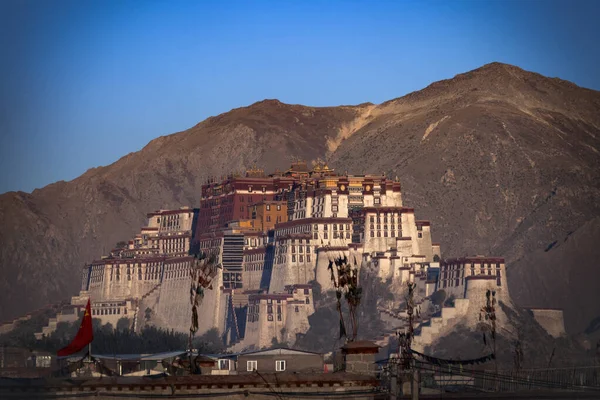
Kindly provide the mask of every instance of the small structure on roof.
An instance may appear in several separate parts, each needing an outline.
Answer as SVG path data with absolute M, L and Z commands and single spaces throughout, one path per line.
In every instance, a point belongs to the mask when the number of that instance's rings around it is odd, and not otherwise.
M 346 343 L 342 348 L 343 368 L 347 372 L 362 374 L 375 375 L 377 372 L 376 357 L 379 351 L 380 347 L 373 342 L 364 340 Z

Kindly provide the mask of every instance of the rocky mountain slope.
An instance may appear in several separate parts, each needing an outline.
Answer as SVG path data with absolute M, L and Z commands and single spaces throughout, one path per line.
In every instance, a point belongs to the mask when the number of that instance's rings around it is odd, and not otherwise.
M 200 185 L 209 176 L 216 176 L 257 164 L 268 170 L 287 167 L 291 155 L 309 160 L 328 156 L 331 165 L 342 171 L 382 173 L 401 178 L 406 203 L 417 209 L 418 218 L 432 219 L 434 236 L 446 257 L 477 253 L 507 256 L 509 279 L 516 303 L 528 306 L 565 308 L 567 327 L 571 332 L 582 331 L 600 312 L 600 273 L 596 262 L 600 195 L 600 93 L 503 64 L 493 63 L 383 104 L 319 108 L 283 104 L 275 100 L 267 100 L 208 119 L 186 131 L 152 140 L 143 150 L 128 155 L 110 166 L 92 169 L 71 182 L 58 182 L 30 194 L 10 192 L 0 196 L 0 320 L 8 319 L 48 302 L 74 294 L 80 285 L 80 267 L 138 230 L 148 211 L 163 207 L 198 204 Z

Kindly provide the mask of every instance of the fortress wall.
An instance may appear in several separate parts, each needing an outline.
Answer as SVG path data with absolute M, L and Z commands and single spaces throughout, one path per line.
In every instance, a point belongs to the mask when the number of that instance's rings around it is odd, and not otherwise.
M 564 322 L 563 310 L 557 309 L 529 309 L 535 319 L 549 334 L 555 338 L 558 338 L 566 335 L 565 327 Z
M 429 262 L 433 262 L 433 251 L 432 244 L 430 226 L 423 226 L 421 233 L 422 237 L 419 239 L 417 234 L 416 238 L 416 242 L 418 247 L 418 251 L 416 254 L 422 255 L 426 256 L 425 260 Z
M 164 329 L 173 329 L 179 332 L 188 332 L 190 327 L 192 306 L 190 302 L 190 279 L 187 273 L 182 276 L 165 279 L 157 292 L 156 306 L 153 308 L 160 322 L 159 323 Z M 219 314 L 220 308 L 220 290 L 218 289 L 222 284 L 222 277 L 220 273 L 213 281 L 213 289 L 205 289 L 203 299 L 198 310 L 199 324 L 198 336 L 214 327 L 218 327 Z M 144 309 L 151 303 L 144 301 L 144 308 L 140 307 L 140 316 L 143 317 Z
M 240 347 L 243 349 L 258 343 L 260 335 L 260 324 L 261 324 L 260 320 L 251 322 L 247 320 L 246 324 L 246 328 L 244 338 Z
M 348 257 L 349 262 L 353 262 L 353 256 L 350 255 L 349 249 L 343 250 L 331 250 L 319 249 L 317 255 L 317 263 L 315 277 L 320 286 L 323 291 L 333 290 L 333 285 L 331 281 L 331 273 L 328 269 L 330 259 L 331 261 L 338 257 Z M 359 262 L 360 258 L 357 258 L 357 263 Z
M 382 281 L 386 281 L 388 278 L 392 278 L 394 273 L 392 266 L 392 260 L 388 257 L 376 257 L 371 260 L 371 264 L 374 268 L 377 273 L 377 275 Z
M 413 251 L 413 246 L 412 242 L 413 240 L 412 238 L 409 240 L 396 240 L 395 246 L 397 249 L 399 257 L 400 256 L 405 257 L 410 256 L 413 254 L 412 249 Z
M 365 234 L 365 239 L 364 252 L 370 253 L 373 252 L 383 252 L 388 250 L 396 246 L 396 238 L 392 237 L 377 237 L 371 238 L 366 235 L 370 235 L 367 231 Z
M 159 317 L 161 322 L 165 324 L 164 328 L 173 329 L 178 332 L 187 332 L 189 329 L 191 318 L 190 289 L 190 279 L 188 275 L 181 277 L 166 279 L 161 285 L 157 295 L 157 304 L 154 310 Z M 144 310 L 140 309 L 141 313 Z
M 511 300 L 505 292 L 503 288 L 499 288 L 496 284 L 496 279 L 494 275 L 492 279 L 465 279 L 466 290 L 465 291 L 465 298 L 469 300 L 468 306 L 468 310 L 466 311 L 467 323 L 470 326 L 475 326 L 478 321 L 480 309 L 486 305 L 486 294 L 487 290 L 496 291 L 496 301 L 502 301 L 508 305 L 512 304 Z M 498 326 L 502 326 L 508 323 L 506 315 L 502 312 L 500 307 L 495 306 Z
M 463 298 L 465 294 L 465 289 L 464 285 L 460 285 L 458 286 L 448 286 L 444 288 L 445 287 L 438 287 L 438 290 L 443 290 L 446 294 L 446 298 L 449 298 L 450 296 L 454 296 L 454 298 Z
M 299 262 L 299 254 L 296 255 L 297 259 L 297 262 L 291 262 L 291 255 L 287 256 L 289 260 L 287 264 L 279 264 L 274 266 L 272 272 L 269 293 L 281 293 L 285 292 L 285 286 L 293 284 L 305 284 L 314 279 L 315 279 L 315 264 L 318 264 L 318 256 L 313 253 L 311 256 L 311 262 L 306 262 L 306 254 L 303 254 L 304 262 Z
M 284 282 L 284 286 L 294 284 L 305 284 L 314 279 L 315 275 L 314 270 L 314 264 L 311 262 L 309 263 L 305 261 L 303 262 L 292 263 L 289 267 L 291 270 L 289 275 L 291 280 L 286 282 Z M 306 255 L 304 255 L 304 260 L 306 260 Z M 312 253 L 311 256 L 315 256 Z
M 290 347 L 296 342 L 296 336 L 298 333 L 303 334 L 309 330 L 310 326 L 308 316 L 312 314 L 315 310 L 311 307 L 312 303 L 312 297 L 310 305 L 302 304 L 287 304 L 287 318 L 285 318 L 285 337 L 283 338 Z M 296 306 L 298 307 L 298 312 L 294 311 Z
M 213 294 L 211 292 L 211 300 L 207 303 L 214 306 L 214 311 L 208 306 L 204 309 L 205 306 L 201 306 L 201 312 L 199 312 L 199 334 L 202 334 L 212 328 L 216 328 L 221 334 L 226 330 L 228 312 L 231 311 L 231 307 L 229 293 L 225 293 L 219 289 L 215 289 Z M 205 296 L 205 301 L 207 300 Z
M 263 277 L 264 269 L 264 265 L 258 270 L 248 271 L 244 268 L 242 275 L 242 279 L 244 290 L 256 290 L 260 289 L 260 285 Z
M 283 292 L 285 285 L 290 281 L 291 277 L 291 263 L 289 262 L 284 264 L 275 264 L 272 271 L 271 282 L 270 281 L 269 293 Z M 291 260 L 291 255 L 287 257 Z
M 419 254 L 419 249 L 415 238 L 418 238 L 414 212 L 403 212 L 401 215 L 402 237 L 409 237 L 412 239 L 411 242 L 412 247 L 410 253 L 411 254 Z

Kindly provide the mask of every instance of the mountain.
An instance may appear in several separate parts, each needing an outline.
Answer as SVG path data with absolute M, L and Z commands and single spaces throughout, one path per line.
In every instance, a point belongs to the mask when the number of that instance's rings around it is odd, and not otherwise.
M 198 204 L 201 184 L 208 177 L 240 170 L 256 163 L 268 171 L 289 166 L 289 155 L 305 159 L 328 158 L 332 167 L 353 173 L 383 173 L 401 178 L 405 203 L 416 208 L 419 218 L 432 220 L 434 239 L 441 242 L 444 257 L 472 254 L 504 255 L 507 259 L 510 288 L 517 305 L 564 308 L 568 331 L 581 332 L 600 314 L 600 276 L 596 262 L 598 253 L 600 197 L 600 93 L 554 78 L 548 78 L 506 64 L 494 63 L 447 80 L 437 82 L 420 91 L 380 104 L 314 108 L 267 100 L 208 119 L 183 132 L 154 139 L 139 152 L 129 154 L 110 166 L 92 169 L 73 181 L 56 183 L 30 193 L 10 192 L 0 196 L 0 302 L 0 320 L 9 319 L 44 304 L 75 294 L 80 285 L 80 267 L 138 231 L 148 210 Z

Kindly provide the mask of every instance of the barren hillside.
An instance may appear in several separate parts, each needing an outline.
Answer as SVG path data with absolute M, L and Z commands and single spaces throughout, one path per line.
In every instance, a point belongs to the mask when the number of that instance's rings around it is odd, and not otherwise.
M 406 203 L 417 209 L 418 218 L 432 219 L 434 238 L 441 243 L 444 257 L 480 253 L 507 256 L 511 289 L 517 303 L 529 306 L 564 307 L 569 331 L 582 331 L 592 319 L 600 315 L 600 276 L 596 262 L 598 234 L 597 222 L 600 206 L 600 93 L 557 79 L 547 78 L 509 65 L 493 63 L 383 104 L 319 108 L 283 104 L 275 100 L 267 100 L 207 119 L 191 129 L 154 140 L 140 151 L 126 156 L 110 166 L 93 169 L 71 182 L 59 182 L 29 194 L 11 192 L 0 196 L 0 305 L 0 320 L 8 319 L 44 304 L 74 294 L 80 285 L 80 267 L 138 230 L 147 212 L 162 207 L 197 204 L 203 179 L 257 164 L 268 170 L 287 167 L 290 155 L 312 160 L 326 155 L 337 170 L 384 173 L 401 178 Z

